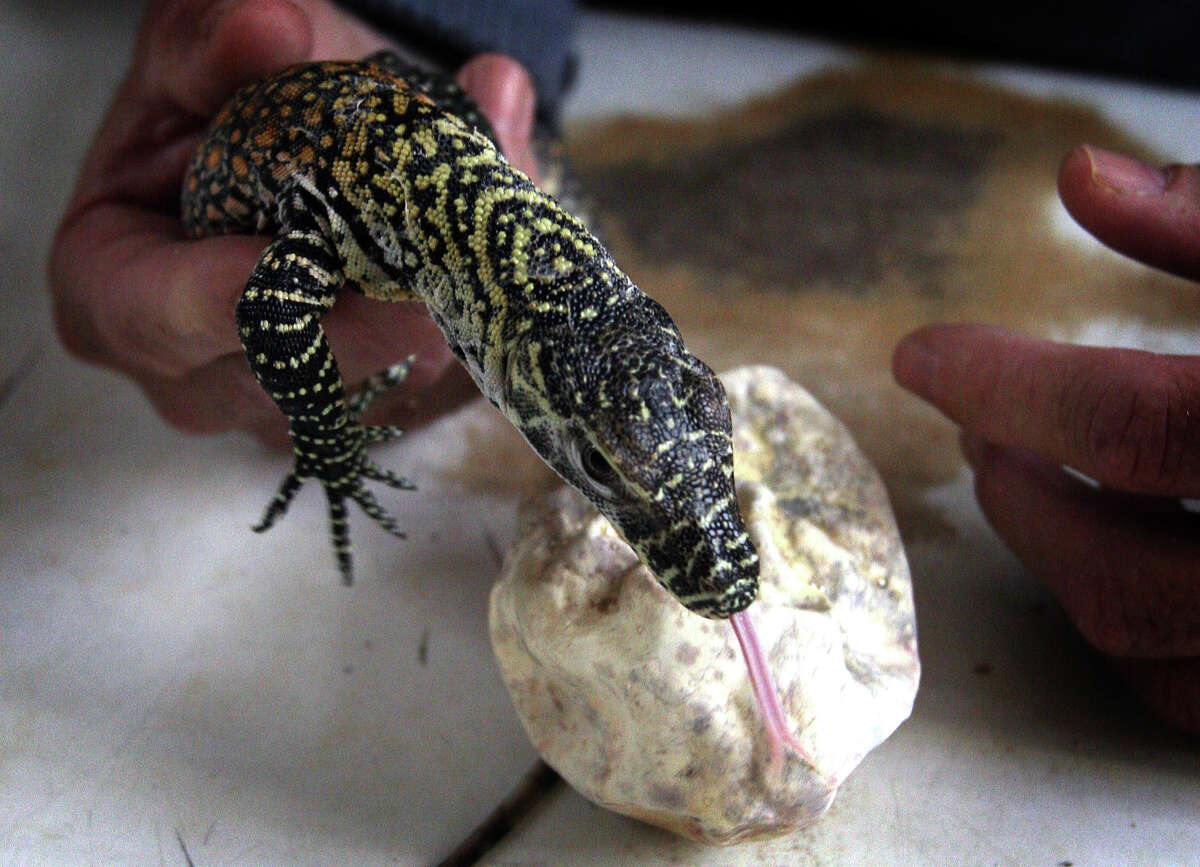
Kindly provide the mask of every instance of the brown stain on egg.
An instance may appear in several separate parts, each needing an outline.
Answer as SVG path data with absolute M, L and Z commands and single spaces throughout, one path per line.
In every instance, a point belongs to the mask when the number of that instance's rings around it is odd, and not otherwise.
M 691 666 L 695 664 L 699 656 L 699 649 L 694 645 L 688 643 L 684 643 L 679 645 L 676 651 L 675 658 L 677 662 L 684 666 Z

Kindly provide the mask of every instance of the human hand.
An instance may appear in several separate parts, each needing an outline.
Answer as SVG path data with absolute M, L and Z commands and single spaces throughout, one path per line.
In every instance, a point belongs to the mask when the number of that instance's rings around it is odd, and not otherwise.
M 900 384 L 931 403 L 962 427 L 963 451 L 975 471 L 976 496 L 987 519 L 1034 574 L 1047 584 L 1084 637 L 1115 663 L 1135 691 L 1174 725 L 1200 733 L 1200 515 L 1182 508 L 1179 498 L 1200 498 L 1200 357 L 1055 344 L 980 325 L 934 325 L 909 334 L 894 352 L 893 371 Z M 1059 172 L 1059 194 L 1072 216 L 1106 245 L 1150 265 L 1200 281 L 1200 168 L 1178 165 L 1161 170 L 1098 149 L 1080 147 L 1066 157 Z M 1099 482 L 1098 490 L 1062 472 L 1065 464 Z
M 242 355 L 234 318 L 235 303 L 268 239 L 254 236 L 225 236 L 186 241 L 179 222 L 180 187 L 186 164 L 208 120 L 238 87 L 289 64 L 315 59 L 358 58 L 389 45 L 385 38 L 327 0 L 173 0 L 151 5 L 138 35 L 132 62 L 86 158 L 50 253 L 49 274 L 57 328 L 66 347 L 80 358 L 122 371 L 139 383 L 158 412 L 172 425 L 200 433 L 242 428 L 279 447 L 288 444 L 286 420 L 256 382 Z M 418 358 L 406 383 L 378 401 L 380 421 L 409 425 L 425 420 L 469 397 L 475 390 L 419 304 L 379 304 L 347 291 L 323 321 L 347 384 L 353 384 L 414 352 Z M 492 122 L 508 159 L 536 178 L 530 139 L 534 101 L 531 79 L 513 59 L 486 54 L 465 65 L 458 78 Z

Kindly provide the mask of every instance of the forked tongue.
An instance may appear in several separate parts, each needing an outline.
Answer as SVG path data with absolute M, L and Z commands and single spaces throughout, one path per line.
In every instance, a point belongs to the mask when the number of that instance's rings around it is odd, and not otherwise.
M 757 635 L 747 609 L 732 615 L 729 619 L 745 659 L 755 701 L 766 728 L 769 739 L 772 765 L 778 767 L 783 755 L 783 747 L 787 746 L 815 770 L 819 770 L 816 762 L 795 736 L 790 732 L 777 687 L 771 674 L 767 659 L 758 641 Z

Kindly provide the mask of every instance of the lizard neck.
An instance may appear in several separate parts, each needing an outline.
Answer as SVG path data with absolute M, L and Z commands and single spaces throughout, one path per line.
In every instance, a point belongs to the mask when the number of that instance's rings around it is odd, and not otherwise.
M 406 139 L 398 153 L 396 178 L 403 189 L 403 211 L 398 217 L 419 261 L 412 287 L 486 396 L 522 428 L 518 417 L 509 411 L 507 396 L 512 387 L 512 356 L 537 351 L 537 345 L 593 332 L 607 317 L 641 295 L 586 228 L 507 161 L 487 138 L 450 117 L 436 117 L 424 128 Z M 537 382 L 538 389 L 554 391 L 554 383 Z

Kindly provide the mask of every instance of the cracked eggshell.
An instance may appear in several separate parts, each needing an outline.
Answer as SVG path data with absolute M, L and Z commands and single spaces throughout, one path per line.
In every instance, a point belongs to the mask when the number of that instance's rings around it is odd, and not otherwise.
M 844 427 L 802 389 L 773 368 L 753 366 L 723 376 L 733 416 L 736 478 L 744 517 L 762 560 L 760 598 L 749 608 L 776 681 L 791 730 L 816 762 L 814 769 L 793 753 L 775 765 L 731 626 L 691 614 L 668 594 L 592 506 L 567 486 L 523 506 L 518 533 L 490 599 L 490 634 L 504 680 L 534 747 L 574 788 L 599 805 L 702 841 L 723 844 L 781 834 L 813 822 L 829 806 L 841 781 L 910 714 L 919 679 L 915 617 L 908 568 L 883 485 Z

